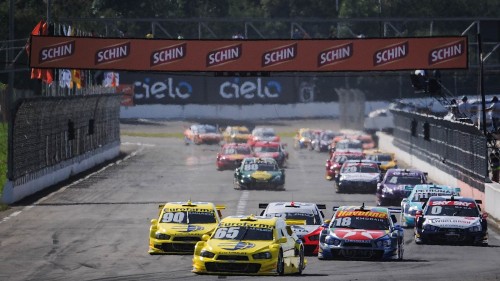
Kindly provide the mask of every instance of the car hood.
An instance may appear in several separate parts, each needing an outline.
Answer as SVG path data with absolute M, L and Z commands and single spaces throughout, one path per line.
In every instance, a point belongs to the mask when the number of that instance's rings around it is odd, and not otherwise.
M 277 152 L 266 152 L 262 153 L 256 153 L 256 157 L 267 158 L 275 158 L 279 156 L 279 153 Z
M 345 174 L 342 174 L 342 180 L 357 181 L 369 181 L 375 179 L 376 179 L 380 176 L 379 175 L 378 173 L 349 173 Z
M 259 251 L 265 249 L 269 247 L 273 244 L 273 241 L 241 240 L 219 239 L 209 239 L 206 244 L 204 248 L 205 249 L 211 252 L 221 254 L 247 254 Z
M 248 157 L 251 157 L 251 155 L 237 154 L 233 154 L 229 155 L 226 155 L 222 156 L 222 158 L 230 160 L 241 160 Z
M 291 227 L 297 236 L 300 238 L 308 234 L 313 232 L 319 228 L 320 228 L 320 225 L 292 225 Z
M 409 185 L 405 185 L 389 184 L 384 184 L 384 187 L 391 189 L 394 191 L 405 191 L 406 186 L 410 186 Z
M 478 217 L 470 217 L 448 216 L 426 216 L 426 221 L 425 219 L 424 225 L 428 224 L 434 226 L 444 228 L 467 228 L 480 222 Z
M 202 138 L 220 138 L 221 136 L 220 134 L 214 133 L 204 133 L 199 135 L 201 139 Z
M 356 241 L 360 241 L 373 240 L 380 238 L 388 234 L 390 232 L 387 230 L 370 230 L 360 229 L 340 228 L 336 228 L 331 230 L 331 234 L 332 233 L 337 237 L 341 239 Z
M 167 223 L 158 223 L 158 232 L 170 235 L 185 236 L 202 235 L 213 231 L 217 225 L 217 223 L 207 224 L 189 224 Z
M 256 171 L 248 174 L 253 178 L 257 180 L 269 180 L 273 177 L 273 173 L 265 171 Z

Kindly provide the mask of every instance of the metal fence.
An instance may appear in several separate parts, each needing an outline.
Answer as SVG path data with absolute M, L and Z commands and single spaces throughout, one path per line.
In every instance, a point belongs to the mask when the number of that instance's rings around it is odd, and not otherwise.
M 394 131 L 394 145 L 427 162 L 442 170 L 460 180 L 481 191 L 484 191 L 484 185 L 485 181 L 488 177 L 488 156 L 487 139 L 479 129 L 473 125 L 459 122 L 445 120 L 431 116 L 398 110 L 393 110 L 395 126 Z
M 119 116 L 121 95 L 114 94 L 110 95 L 101 95 L 66 97 L 51 97 L 24 99 L 20 100 L 16 106 L 13 124 L 12 149 L 12 160 L 10 170 L 11 179 L 17 185 L 33 179 L 44 174 L 43 170 L 49 167 L 53 167 L 64 162 L 97 150 L 108 145 L 119 145 L 120 140 L 119 127 Z

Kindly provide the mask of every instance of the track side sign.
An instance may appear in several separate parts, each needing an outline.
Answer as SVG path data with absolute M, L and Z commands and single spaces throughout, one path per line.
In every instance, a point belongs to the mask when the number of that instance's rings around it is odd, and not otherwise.
M 352 39 L 265 40 L 175 40 L 85 37 L 31 36 L 30 68 L 58 68 L 144 71 L 193 72 L 250 71 L 275 72 L 387 71 L 425 69 L 468 69 L 468 44 L 467 37 L 370 38 Z

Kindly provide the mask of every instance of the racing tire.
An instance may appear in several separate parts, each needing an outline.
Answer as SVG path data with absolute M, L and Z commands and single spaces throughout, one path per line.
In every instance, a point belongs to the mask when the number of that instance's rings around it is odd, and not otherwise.
M 283 276 L 285 272 L 285 264 L 282 250 L 280 249 L 278 257 L 277 266 L 276 268 L 277 272 L 278 275 Z
M 302 273 L 305 267 L 305 258 L 304 249 L 302 246 L 299 253 L 299 263 L 297 275 L 302 275 Z
M 397 259 L 398 261 L 402 261 L 403 260 L 404 250 L 403 243 L 398 243 L 399 245 L 398 244 L 397 255 Z
M 400 220 L 401 227 L 406 228 L 408 228 L 408 225 L 405 219 L 404 218 L 403 214 L 401 212 L 400 217 L 399 222 Z
M 239 190 L 242 189 L 238 183 L 236 179 L 233 179 L 233 186 L 235 190 Z

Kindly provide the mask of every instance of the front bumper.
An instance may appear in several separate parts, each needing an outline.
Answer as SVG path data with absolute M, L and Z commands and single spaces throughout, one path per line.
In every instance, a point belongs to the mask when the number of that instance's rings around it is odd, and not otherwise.
M 220 170 L 233 170 L 237 168 L 241 165 L 242 160 L 218 160 L 216 164 L 217 164 L 217 169 Z
M 471 232 L 466 229 L 452 228 L 439 228 L 439 230 L 433 231 L 422 229 L 417 229 L 415 237 L 416 241 L 419 242 L 444 243 L 473 244 L 488 244 L 488 236 L 487 232 L 482 231 L 476 232 Z
M 391 193 L 387 192 L 383 192 L 377 193 L 377 200 L 380 206 L 381 205 L 388 205 L 399 206 L 401 203 L 402 199 L 407 198 L 410 192 L 402 190 L 396 190 Z
M 353 193 L 362 192 L 375 192 L 377 188 L 377 182 L 373 182 L 355 181 L 339 181 L 338 185 L 339 189 L 343 191 L 344 192 L 355 192 Z
M 388 259 L 397 258 L 397 245 L 391 245 L 391 247 L 377 247 L 375 242 L 368 243 L 364 243 L 348 242 L 342 241 L 340 245 L 336 246 L 324 243 L 320 243 L 319 246 L 318 258 L 323 259 L 348 258 L 346 259 Z
M 149 249 L 148 253 L 151 254 L 191 254 L 194 252 L 194 248 L 197 242 L 201 240 L 201 237 L 174 237 L 170 240 L 164 240 L 154 239 L 150 238 Z M 181 239 L 185 240 L 187 241 L 174 241 Z
M 213 258 L 206 258 L 195 255 L 193 258 L 193 267 L 192 272 L 199 274 L 230 274 L 239 275 L 243 274 L 248 275 L 277 275 L 276 269 L 277 267 L 277 258 L 273 257 L 272 259 L 254 260 L 251 256 L 241 255 L 217 255 Z
M 244 180 L 238 179 L 238 184 L 240 188 L 245 189 L 283 189 L 284 187 L 285 182 L 280 180 L 281 181 L 272 181 L 270 180 L 266 181 L 262 180 L 248 179 Z

